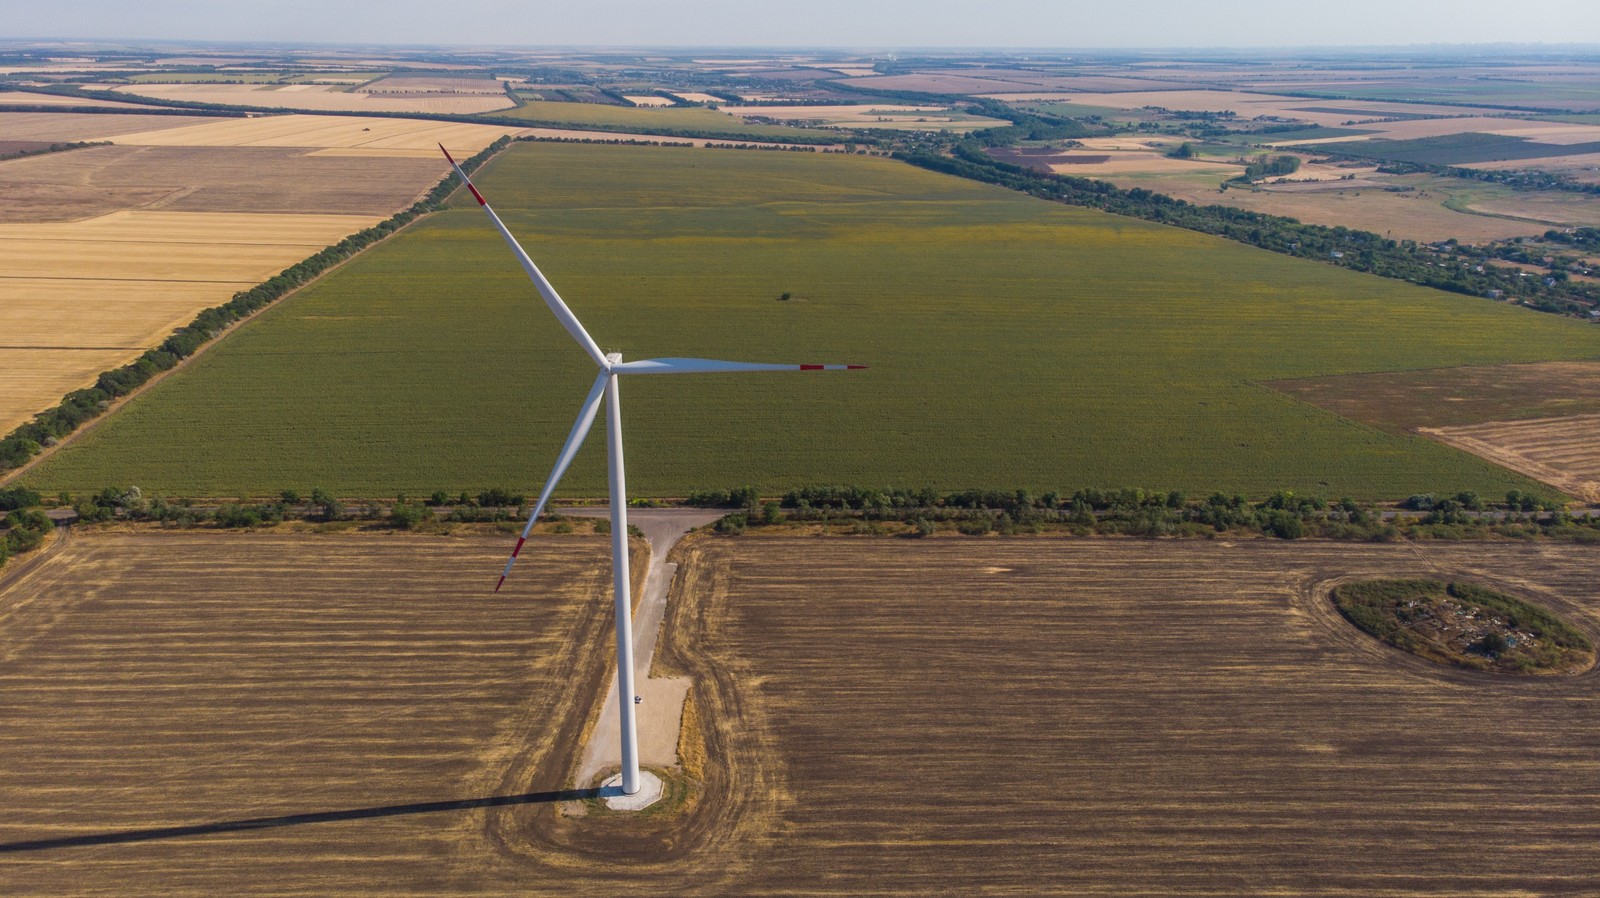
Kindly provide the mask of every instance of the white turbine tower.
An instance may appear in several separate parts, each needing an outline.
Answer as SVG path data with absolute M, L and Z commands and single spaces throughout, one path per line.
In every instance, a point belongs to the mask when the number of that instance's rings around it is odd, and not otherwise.
M 634 795 L 640 788 L 634 701 L 635 685 L 631 624 L 630 580 L 627 548 L 628 530 L 618 380 L 620 374 L 671 374 L 729 372 L 860 370 L 865 365 L 765 364 L 690 358 L 662 358 L 623 362 L 619 353 L 604 354 L 442 144 L 441 151 L 505 240 L 559 322 L 599 367 L 599 372 L 537 502 L 496 585 L 496 592 L 504 584 L 529 534 L 589 432 L 603 398 L 607 408 L 608 463 L 616 627 L 617 678 L 623 794 Z

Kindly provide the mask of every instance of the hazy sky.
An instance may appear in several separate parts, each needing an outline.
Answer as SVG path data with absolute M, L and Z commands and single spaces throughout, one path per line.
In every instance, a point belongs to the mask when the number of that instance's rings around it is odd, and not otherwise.
M 1446 3 L 1411 0 L 1336 0 L 1326 3 L 1272 3 L 1235 0 L 1054 0 L 654 0 L 246 0 L 0 0 L 0 38 L 166 39 L 245 41 L 535 45 L 945 47 L 1168 47 L 1355 45 L 1502 42 L 1600 42 L 1600 6 L 1593 0 L 1460 0 Z

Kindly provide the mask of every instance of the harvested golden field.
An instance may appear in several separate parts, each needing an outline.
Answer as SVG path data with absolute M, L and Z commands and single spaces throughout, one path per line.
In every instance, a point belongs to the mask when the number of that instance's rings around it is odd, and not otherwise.
M 0 212 L 0 222 L 54 222 L 78 220 L 110 212 L 132 209 L 202 212 L 351 214 L 383 217 L 410 204 L 442 175 L 436 146 L 432 158 L 332 158 L 312 155 L 306 150 L 282 147 L 126 146 L 117 145 L 74 150 L 0 163 L 0 187 L 11 202 Z
M 190 127 L 200 123 L 217 121 L 217 117 L 176 115 L 88 114 L 64 112 L 18 112 L 4 114 L 0 119 L 0 128 L 6 139 L 51 142 L 98 141 L 125 134 Z
M 153 98 L 215 104 L 270 108 L 397 113 L 415 112 L 449 114 L 484 113 L 512 107 L 514 103 L 503 94 L 464 94 L 423 91 L 403 95 L 375 94 L 328 85 L 297 84 L 292 85 L 210 84 L 143 84 L 118 87 L 118 91 Z
M 219 302 L 219 287 L 244 289 L 255 284 L 247 280 L 183 282 L 166 278 L 146 281 L 84 278 L 65 286 L 59 278 L 6 276 L 4 282 L 8 302 L 0 307 L 0 343 L 10 348 L 60 348 L 65 338 L 72 348 L 87 349 L 140 350 L 160 342 L 175 328 L 190 321 L 197 309 Z
M 191 147 L 294 147 L 338 150 L 337 155 L 362 156 L 389 156 L 438 158 L 439 143 L 464 156 L 477 153 L 504 134 L 518 134 L 520 130 L 493 126 L 408 119 L 289 115 L 223 120 L 186 128 L 121 135 L 114 141 L 121 145 Z
M 704 540 L 688 545 L 663 638 L 669 664 L 691 675 L 706 764 L 704 792 L 680 815 L 564 817 L 557 800 L 609 665 L 604 547 L 592 539 L 535 540 L 513 588 L 497 596 L 482 587 L 498 568 L 504 539 L 197 534 L 84 535 L 0 591 L 0 711 L 10 725 L 0 731 L 0 888 L 15 896 L 111 893 L 327 895 L 667 894 L 672 895 L 1341 895 L 1588 894 L 1600 793 L 1592 749 L 1600 734 L 1595 675 L 1519 679 L 1439 667 L 1372 640 L 1339 618 L 1326 593 L 1342 577 L 1441 576 L 1470 580 L 1550 606 L 1591 634 L 1600 628 L 1593 549 L 1550 544 L 1372 545 L 1054 540 Z
M 207 306 L 216 305 L 349 234 L 376 223 L 378 216 L 237 214 L 123 210 L 83 221 L 55 223 L 0 223 L 0 265 L 7 301 L 0 305 L 0 340 L 7 364 L 0 364 L 0 432 L 6 432 L 57 401 L 68 391 L 92 384 L 100 372 L 128 362 Z
M 666 107 L 674 105 L 672 100 L 665 97 L 654 95 L 624 95 L 624 99 L 628 100 L 634 107 Z
M 113 97 L 103 100 L 96 98 L 86 98 L 11 90 L 13 91 L 0 91 L 0 106 L 69 106 L 126 107 L 130 110 L 144 109 L 149 107 L 118 100 Z
M 56 404 L 66 393 L 92 384 L 99 373 L 125 363 L 143 351 L 123 348 L 44 348 L 26 344 L 12 344 L 13 334 L 7 330 L 0 330 L 0 368 L 0 433 L 6 433 L 30 420 L 34 414 Z M 30 304 L 14 304 L 8 300 L 0 314 L 0 324 L 9 324 L 8 319 L 28 316 Z
M 1439 440 L 1549 484 L 1584 501 L 1600 503 L 1600 415 L 1574 415 L 1554 418 L 1495 422 L 1420 431 Z

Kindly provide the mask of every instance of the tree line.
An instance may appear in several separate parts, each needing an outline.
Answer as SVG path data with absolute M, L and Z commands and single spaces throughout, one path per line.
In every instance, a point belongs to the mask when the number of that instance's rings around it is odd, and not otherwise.
M 1483 272 L 1426 244 L 1388 239 L 1372 232 L 1338 226 L 1304 224 L 1295 219 L 1219 205 L 1201 206 L 1141 188 L 1122 189 L 1106 181 L 1038 171 L 991 158 L 974 139 L 956 144 L 949 156 L 927 149 L 896 152 L 895 157 L 919 167 L 1007 187 L 1030 195 L 1220 236 L 1265 249 L 1459 294 L 1517 299 L 1537 310 L 1577 316 L 1600 304 L 1600 288 L 1571 280 L 1547 284 L 1541 279 L 1519 277 L 1515 271 L 1487 266 Z

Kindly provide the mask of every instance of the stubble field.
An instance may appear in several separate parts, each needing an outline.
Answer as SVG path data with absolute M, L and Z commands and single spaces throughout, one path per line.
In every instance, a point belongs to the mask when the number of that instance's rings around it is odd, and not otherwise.
M 1593 548 L 1528 545 L 1447 546 L 1013 540 L 744 541 L 699 543 L 684 560 L 683 602 L 668 621 L 672 654 L 697 678 L 694 696 L 730 769 L 713 762 L 708 796 L 751 788 L 750 769 L 766 770 L 770 839 L 727 848 L 728 861 L 685 855 L 664 890 L 691 893 L 700 868 L 745 861 L 745 894 L 1399 895 L 1584 894 L 1593 889 L 1590 839 L 1600 813 L 1600 790 L 1590 747 L 1600 733 L 1594 671 L 1567 679 L 1504 679 L 1441 668 L 1376 642 L 1343 622 L 1324 592 L 1338 578 L 1427 574 L 1472 579 L 1546 603 L 1593 634 L 1600 623 Z
M 1600 357 L 1600 332 L 1582 323 L 1368 277 L 1187 232 L 1061 206 L 872 157 L 519 143 L 484 170 L 482 188 L 602 345 L 636 358 L 667 355 L 871 364 L 871 370 L 842 376 L 637 379 L 626 384 L 630 485 L 638 495 L 669 495 L 747 481 L 769 492 L 815 483 L 1047 490 L 1110 485 L 1388 497 L 1469 489 L 1493 496 L 1534 483 L 1418 437 L 1381 433 L 1291 400 L 1258 384 L 1287 377 L 1520 360 Z M 25 482 L 52 492 L 133 483 L 156 492 L 232 496 L 320 486 L 349 496 L 538 487 L 590 380 L 590 366 L 545 310 L 479 209 L 457 206 L 374 249 L 251 325 L 26 475 Z M 563 484 L 572 496 L 605 492 L 598 439 L 581 455 Z
M 702 539 L 685 546 L 657 669 L 690 674 L 706 760 L 703 790 L 678 815 L 571 817 L 557 804 L 609 660 L 604 545 L 590 538 L 536 539 L 508 592 L 487 592 L 506 539 L 324 535 L 87 534 L 0 587 L 1 656 L 0 885 L 16 896 L 97 893 L 431 895 L 534 894 L 814 895 L 1039 894 L 1106 895 L 1587 895 L 1600 791 L 1591 749 L 1600 732 L 1594 670 L 1571 678 L 1503 678 L 1436 666 L 1376 642 L 1342 621 L 1325 594 L 1338 579 L 1429 575 L 1471 580 L 1547 604 L 1593 636 L 1600 628 L 1593 549 L 1549 544 L 1352 545 L 1255 541 Z
M 9 896 L 89 894 L 479 894 L 486 881 L 478 867 L 500 856 L 483 834 L 486 799 L 539 802 L 564 785 L 565 765 L 603 676 L 608 551 L 601 539 L 569 539 L 524 553 L 516 588 L 493 594 L 503 540 L 100 534 L 73 537 L 59 555 L 0 585 L 0 798 L 10 810 L 0 822 L 0 890 Z M 541 762 L 558 739 L 567 746 L 546 768 Z M 511 773 L 526 783 L 508 791 Z

